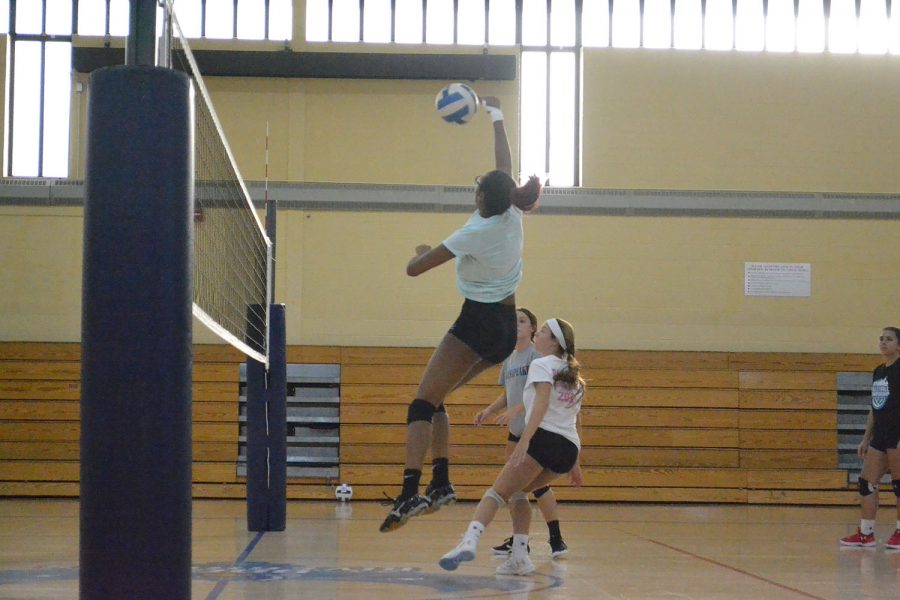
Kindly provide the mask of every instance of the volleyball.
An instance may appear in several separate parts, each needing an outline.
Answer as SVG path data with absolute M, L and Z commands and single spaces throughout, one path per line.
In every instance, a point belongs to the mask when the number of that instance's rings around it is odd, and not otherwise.
M 353 493 L 351 485 L 344 483 L 342 483 L 335 488 L 335 496 L 338 501 L 342 502 L 346 502 L 351 500 Z
M 438 113 L 443 120 L 452 124 L 462 125 L 466 123 L 477 113 L 479 101 L 477 95 L 473 89 L 464 83 L 452 83 L 440 90 L 435 99 L 435 106 Z

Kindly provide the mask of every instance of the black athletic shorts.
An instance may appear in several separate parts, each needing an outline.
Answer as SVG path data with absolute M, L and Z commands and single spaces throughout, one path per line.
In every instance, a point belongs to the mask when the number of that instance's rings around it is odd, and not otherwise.
M 517 323 L 515 306 L 498 303 L 483 303 L 466 299 L 459 315 L 449 332 L 462 341 L 479 355 L 483 359 L 496 364 L 502 363 L 515 349 L 517 338 Z
M 896 449 L 900 440 L 900 431 L 895 426 L 886 431 L 877 430 L 873 433 L 873 437 L 869 445 L 870 447 L 882 452 L 885 452 L 889 449 Z
M 543 467 L 559 474 L 566 474 L 575 466 L 579 452 L 578 447 L 571 441 L 561 435 L 538 428 L 529 443 L 528 454 L 533 458 Z

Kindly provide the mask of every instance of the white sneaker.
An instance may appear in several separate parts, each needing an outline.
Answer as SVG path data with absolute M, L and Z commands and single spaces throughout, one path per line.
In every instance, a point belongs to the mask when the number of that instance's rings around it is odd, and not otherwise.
M 474 560 L 476 554 L 477 546 L 476 542 L 468 538 L 463 538 L 463 540 L 452 550 L 443 556 L 439 561 L 440 568 L 450 571 L 456 570 L 461 562 L 466 562 Z
M 522 558 L 516 558 L 511 555 L 507 560 L 496 569 L 496 573 L 500 575 L 515 575 L 519 576 L 526 575 L 536 570 L 535 567 L 529 556 L 526 556 Z

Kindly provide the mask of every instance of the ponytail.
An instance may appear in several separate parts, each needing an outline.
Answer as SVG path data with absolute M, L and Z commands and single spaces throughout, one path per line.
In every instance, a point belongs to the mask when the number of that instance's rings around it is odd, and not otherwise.
M 533 210 L 537 205 L 540 196 L 542 191 L 542 185 L 539 178 L 535 175 L 531 175 L 525 184 L 520 187 L 513 188 L 510 195 L 510 200 L 513 205 L 526 212 Z
M 556 318 L 555 320 L 559 327 L 565 339 L 564 340 L 565 349 L 563 350 L 563 344 L 559 345 L 567 364 L 566 367 L 557 372 L 553 378 L 554 384 L 558 382 L 568 386 L 580 389 L 582 393 L 585 383 L 580 373 L 581 366 L 575 355 L 576 351 L 575 342 L 574 329 L 571 324 L 562 319 Z
M 566 360 L 567 366 L 556 373 L 553 380 L 555 383 L 559 382 L 571 387 L 583 388 L 585 383 L 580 373 L 581 365 L 575 356 L 574 347 L 573 349 L 564 351 L 564 359 Z

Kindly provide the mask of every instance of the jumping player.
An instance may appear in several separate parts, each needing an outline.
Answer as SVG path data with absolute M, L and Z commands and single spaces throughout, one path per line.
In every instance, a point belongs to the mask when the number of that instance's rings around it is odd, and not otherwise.
M 522 275 L 523 214 L 536 206 L 541 189 L 539 178 L 532 176 L 524 186 L 517 188 L 512 176 L 511 155 L 499 102 L 496 98 L 486 97 L 485 107 L 493 122 L 496 169 L 476 179 L 476 210 L 465 224 L 436 247 L 421 244 L 407 266 L 407 274 L 416 277 L 455 258 L 457 287 L 465 298 L 460 315 L 434 351 L 423 374 L 414 399 L 409 406 L 407 418 L 406 458 L 402 490 L 380 528 L 382 532 L 393 531 L 418 514 L 455 500 L 455 491 L 448 481 L 433 481 L 424 497 L 418 493 L 424 457 L 432 439 L 432 421 L 442 410 L 444 400 L 450 391 L 464 384 L 486 369 L 502 362 L 513 351 L 516 341 L 515 292 Z M 440 417 L 435 423 L 435 436 L 448 446 L 449 420 Z M 446 449 L 433 448 L 433 457 L 446 458 Z

